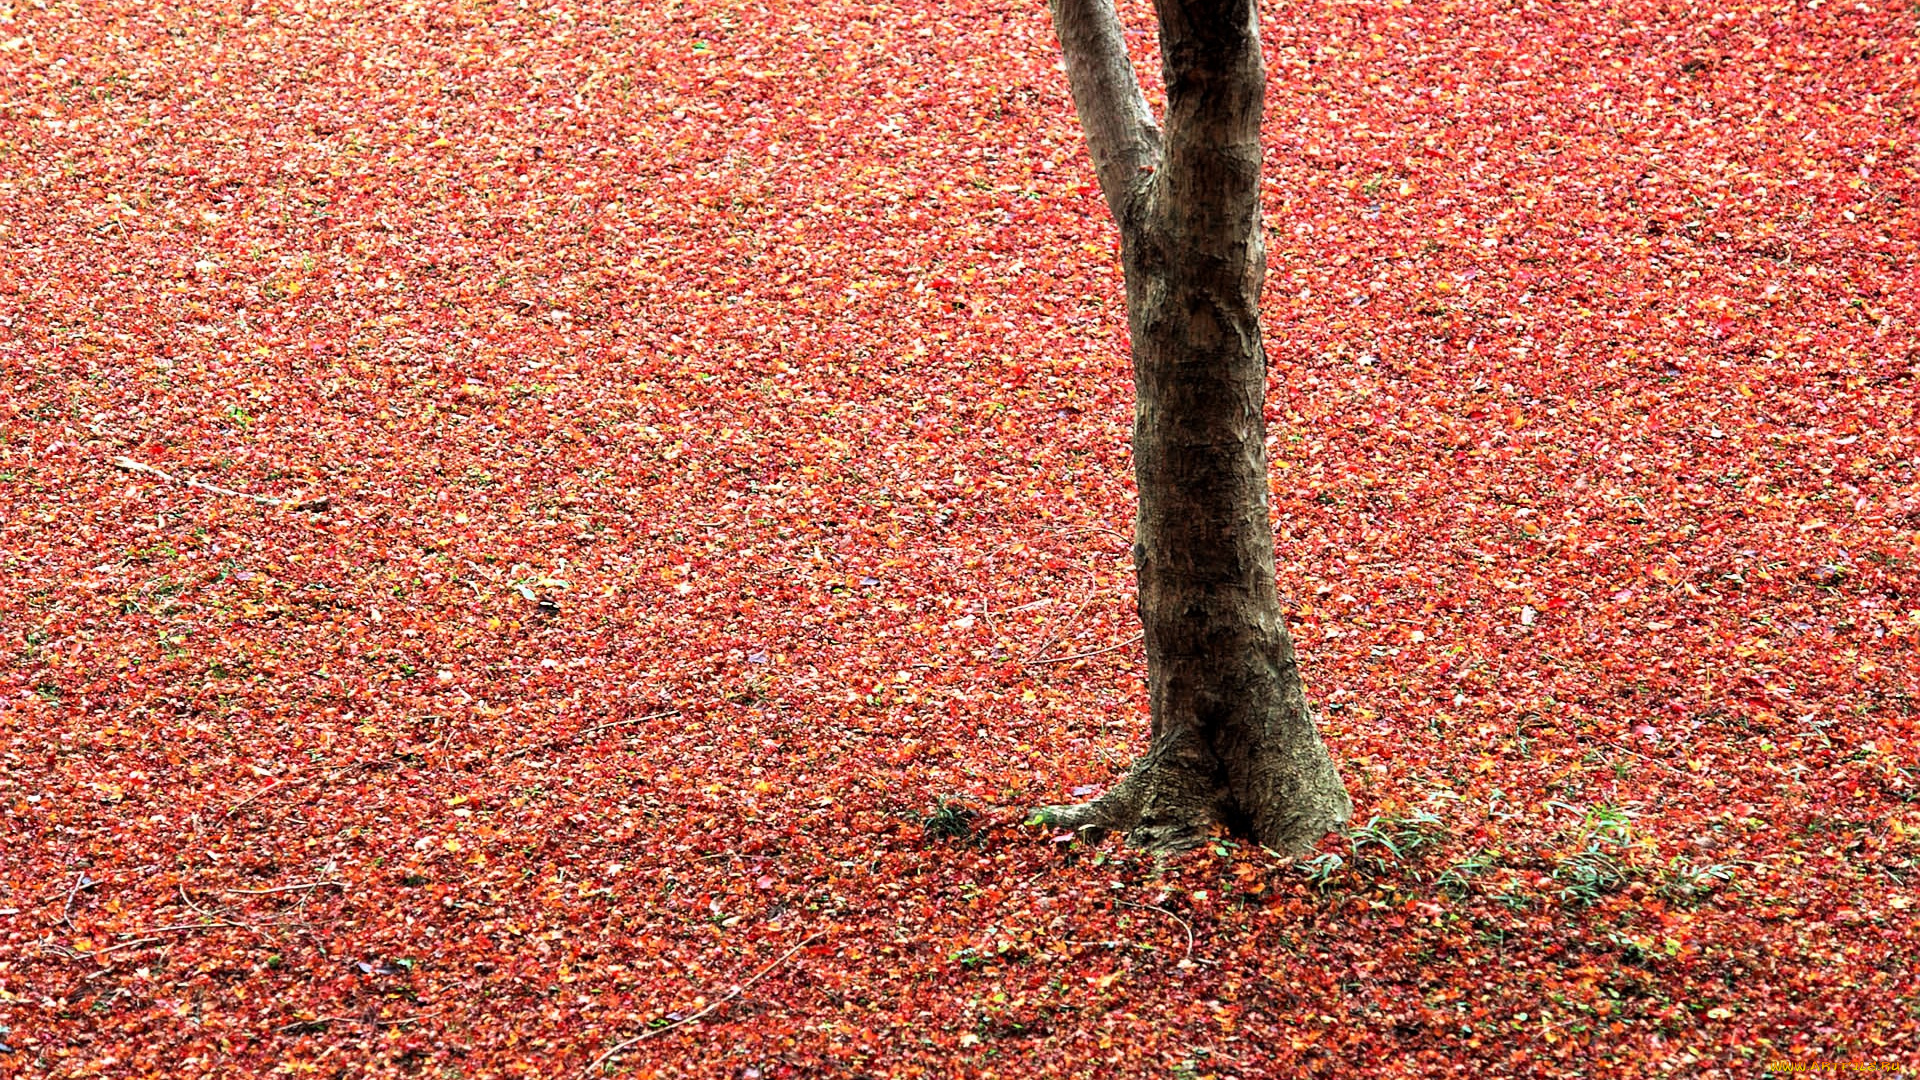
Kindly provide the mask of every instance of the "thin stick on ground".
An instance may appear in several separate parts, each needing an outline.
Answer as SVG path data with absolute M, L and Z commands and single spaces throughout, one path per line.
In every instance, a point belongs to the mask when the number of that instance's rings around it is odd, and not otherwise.
M 1091 533 L 1100 533 L 1120 541 L 1121 547 L 1117 554 L 1130 554 L 1133 543 L 1133 538 L 1117 530 L 1108 527 L 1087 525 L 1061 528 L 1051 528 L 1042 530 L 1056 535 L 1069 536 Z
M 590 1074 L 619 1053 L 631 1046 L 697 1020 L 739 996 L 806 946 L 826 934 L 825 930 L 809 935 L 727 994 L 694 1013 L 670 1024 L 643 1032 L 613 1046 L 597 1058 L 586 1068 L 585 1073 Z
M 153 937 L 146 937 L 124 942 L 83 954 L 87 956 L 102 956 L 107 954 L 161 942 L 163 938 Z
M 167 481 L 225 496 L 245 499 L 262 504 L 298 510 L 324 510 L 330 506 L 330 498 L 324 495 L 284 499 L 226 488 L 168 472 L 125 456 L 116 456 L 110 460 L 114 466 L 123 470 L 151 475 Z
M 317 888 L 326 887 L 346 888 L 346 883 L 340 881 L 320 880 L 263 889 L 227 889 L 222 891 L 229 894 L 243 894 L 260 895 L 300 891 L 309 891 Z
M 1082 613 L 1094 599 L 1101 595 L 1101 590 L 1096 586 L 1057 627 L 1050 626 L 1048 634 L 1040 646 L 1033 650 L 1026 663 L 1030 664 L 1041 658 L 1060 636 L 1072 627 Z
M 223 820 L 230 817 L 239 810 L 269 793 L 282 787 L 305 782 L 310 776 L 296 776 L 276 779 L 253 794 L 229 807 L 222 816 Z
M 1125 641 L 1111 646 L 1065 656 L 1036 658 L 1025 662 L 1023 666 L 1030 667 L 1072 661 L 1111 652 L 1128 647 L 1142 640 L 1144 634 L 1137 634 Z
M 229 818 L 236 812 L 271 792 L 305 783 L 315 778 L 315 774 L 310 772 L 278 778 L 246 798 L 232 805 L 221 816 L 221 821 Z M 341 774 L 362 768 L 376 767 L 382 764 L 381 759 L 369 760 L 364 759 L 328 769 L 319 775 L 322 780 L 329 780 Z
M 1163 907 L 1122 901 L 1123 906 L 1158 912 L 1171 918 L 1181 925 L 1186 935 L 1186 950 L 1182 957 L 1183 961 L 1191 956 L 1195 939 L 1192 927 L 1188 922 L 1177 914 Z
M 227 916 L 207 909 L 195 902 L 183 884 L 177 884 L 176 888 L 181 898 L 188 908 L 209 922 L 228 921 Z M 233 922 L 232 925 L 245 927 L 251 929 L 253 924 L 237 922 Z
M 74 928 L 70 917 L 73 901 L 81 890 L 97 886 L 99 882 L 90 878 L 83 869 L 80 873 L 66 897 L 62 913 L 62 920 L 70 929 Z
M 502 755 L 501 760 L 512 760 L 538 750 L 555 748 L 569 742 L 601 731 L 679 715 L 680 710 L 674 708 L 644 716 L 595 725 L 570 734 L 520 747 Z
M 996 648 L 1000 647 L 1001 637 L 996 624 L 993 618 L 993 614 L 987 601 L 983 598 L 981 602 L 982 615 L 986 623 L 989 634 Z
M 224 928 L 254 929 L 251 924 L 242 923 L 225 920 L 219 920 L 214 922 L 173 924 L 117 933 L 117 937 L 131 937 L 155 934 L 188 932 Z
M 393 1019 L 371 1019 L 342 1015 L 319 1016 L 308 1020 L 297 1020 L 276 1029 L 278 1033 L 284 1034 L 303 1028 L 320 1027 L 338 1023 L 358 1023 L 377 1028 L 410 1025 L 441 1014 L 445 1008 L 408 1017 Z

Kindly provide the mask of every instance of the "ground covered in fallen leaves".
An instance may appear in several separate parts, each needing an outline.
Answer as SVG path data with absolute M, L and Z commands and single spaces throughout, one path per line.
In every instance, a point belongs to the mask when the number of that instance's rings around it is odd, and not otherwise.
M 12 0 L 0 30 L 0 1073 L 28 1076 L 572 1076 L 636 1035 L 603 1068 L 659 1077 L 1755 1076 L 1777 1061 L 1920 1064 L 1917 369 L 1916 10 L 1909 4 L 1281 3 L 1267 8 L 1272 456 L 1282 592 L 1360 827 L 1300 866 L 1224 841 L 1169 864 L 1020 827 L 1021 810 L 1109 785 L 1146 736 L 1130 569 L 1130 397 L 1115 250 L 1038 3 L 126 3 Z

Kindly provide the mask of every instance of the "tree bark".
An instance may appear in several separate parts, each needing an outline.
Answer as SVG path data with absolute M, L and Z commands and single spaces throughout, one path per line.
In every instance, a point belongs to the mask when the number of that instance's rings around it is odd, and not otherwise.
M 1140 501 L 1134 547 L 1152 714 L 1150 747 L 1115 788 L 1091 803 L 1042 808 L 1039 819 L 1099 836 L 1119 830 L 1143 848 L 1176 849 L 1200 842 L 1215 825 L 1281 852 L 1301 853 L 1350 820 L 1351 802 L 1319 736 L 1277 597 L 1263 412 L 1266 374 L 1258 305 L 1266 267 L 1259 184 L 1264 75 L 1253 0 L 1158 0 L 1159 28 L 1168 98 L 1164 138 L 1141 96 L 1111 0 L 1052 0 L 1076 106 L 1107 202 L 1120 228 L 1136 391 L 1133 446 Z

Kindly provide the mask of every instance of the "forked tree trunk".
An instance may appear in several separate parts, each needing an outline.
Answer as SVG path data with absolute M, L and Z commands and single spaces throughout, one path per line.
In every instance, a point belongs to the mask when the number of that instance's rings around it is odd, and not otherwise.
M 1140 501 L 1134 549 L 1153 719 L 1151 745 L 1120 784 L 1091 803 L 1040 810 L 1046 822 L 1100 834 L 1122 830 L 1139 846 L 1168 850 L 1196 843 L 1215 824 L 1281 852 L 1298 853 L 1349 821 L 1351 803 L 1315 727 L 1276 593 L 1263 408 L 1266 375 L 1258 306 L 1266 267 L 1259 180 L 1264 76 L 1253 0 L 1158 0 L 1168 104 L 1164 138 L 1139 90 L 1111 0 L 1052 0 L 1074 98 L 1108 205 L 1120 227 L 1136 388 L 1134 454 Z

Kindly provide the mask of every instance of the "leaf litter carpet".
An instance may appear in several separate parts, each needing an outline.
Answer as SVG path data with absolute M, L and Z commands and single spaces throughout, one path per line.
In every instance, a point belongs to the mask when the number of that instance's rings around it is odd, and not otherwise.
M 1130 572 L 1130 391 L 1115 253 L 1039 3 L 16 3 L 0 10 L 0 693 L 0 1072 L 24 1076 L 506 1076 L 843 1077 L 1757 1076 L 1774 1062 L 1920 1065 L 1916 905 L 1920 489 L 1916 490 L 1916 10 L 1909 4 L 1282 3 L 1266 7 L 1269 415 L 1282 597 L 1356 804 L 1356 831 L 1298 866 L 1224 839 L 1169 864 L 1020 827 L 1024 807 L 1103 789 L 1144 745 L 1146 717 Z M 1156 70 L 1146 9 L 1127 10 L 1143 71 Z

